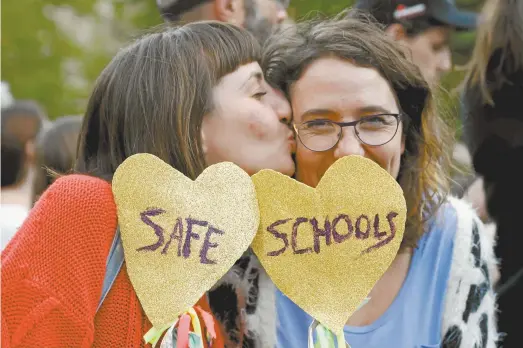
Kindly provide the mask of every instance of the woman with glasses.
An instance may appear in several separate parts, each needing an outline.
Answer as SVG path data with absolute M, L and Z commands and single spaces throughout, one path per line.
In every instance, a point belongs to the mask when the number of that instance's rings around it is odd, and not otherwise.
M 376 162 L 401 184 L 407 204 L 407 223 L 401 248 L 391 265 L 369 294 L 370 301 L 348 319 L 344 332 L 347 341 L 352 348 L 461 347 L 495 347 L 497 339 L 495 312 L 495 297 L 491 283 L 491 270 L 495 263 L 492 246 L 482 231 L 483 226 L 471 208 L 447 195 L 449 185 L 447 176 L 450 159 L 451 132 L 437 115 L 430 89 L 418 70 L 405 56 L 401 49 L 370 21 L 355 14 L 353 18 L 302 23 L 271 38 L 265 48 L 264 59 L 268 81 L 286 92 L 293 110 L 293 124 L 298 140 L 296 153 L 297 179 L 315 188 L 329 167 L 339 158 L 351 155 L 363 156 Z M 307 331 L 312 319 L 289 299 L 279 292 L 277 301 L 279 316 L 278 346 L 284 348 L 301 348 L 307 346 Z

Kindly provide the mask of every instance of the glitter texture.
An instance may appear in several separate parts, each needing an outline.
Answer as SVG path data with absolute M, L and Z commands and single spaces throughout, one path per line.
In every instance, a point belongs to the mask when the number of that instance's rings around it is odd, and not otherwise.
M 397 253 L 403 236 L 406 218 L 406 204 L 401 187 L 389 174 L 373 161 L 357 156 L 349 156 L 339 160 L 330 167 L 315 189 L 272 170 L 264 170 L 253 176 L 260 210 L 260 227 L 252 246 L 266 271 L 281 291 L 310 315 L 335 333 L 340 333 L 347 320 L 355 311 L 390 265 Z
M 155 156 L 148 154 L 139 154 L 130 157 L 120 165 L 114 176 L 112 186 L 117 208 L 128 274 L 146 314 L 154 326 L 160 327 L 173 321 L 190 307 L 227 272 L 250 245 L 259 227 L 259 213 L 254 186 L 248 174 L 232 163 L 221 163 L 208 167 L 194 182 Z

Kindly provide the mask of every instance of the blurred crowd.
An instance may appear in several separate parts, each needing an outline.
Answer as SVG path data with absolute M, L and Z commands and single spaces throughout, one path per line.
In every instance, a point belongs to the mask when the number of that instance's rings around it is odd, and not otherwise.
M 495 246 L 497 265 L 490 270 L 497 299 L 497 326 L 501 335 L 499 341 L 506 347 L 523 347 L 523 335 L 519 327 L 519 316 L 523 311 L 523 301 L 519 295 L 523 293 L 523 255 L 518 249 L 523 243 L 523 228 L 518 218 L 523 210 L 523 114 L 519 109 L 523 96 L 523 2 L 512 0 L 487 0 L 481 14 L 460 11 L 448 0 L 423 0 L 360 0 L 356 4 L 357 13 L 368 12 L 378 21 L 386 35 L 398 43 L 429 85 L 436 101 L 442 92 L 439 87 L 442 76 L 453 68 L 452 56 L 449 42 L 452 32 L 476 30 L 477 35 L 475 47 L 466 68 L 466 76 L 459 90 L 461 111 L 457 116 L 462 127 L 462 136 L 454 145 L 448 144 L 454 166 L 446 174 L 452 178 L 451 185 L 452 195 L 467 202 L 474 208 L 486 227 L 482 232 Z M 45 107 L 32 100 L 21 100 L 11 94 L 7 81 L 2 83 L 1 100 L 1 200 L 0 221 L 2 250 L 7 246 L 42 195 L 57 178 L 74 172 L 78 149 L 83 146 L 78 143 L 84 116 L 66 116 L 51 120 L 46 116 Z M 254 0 L 232 1 L 210 0 L 157 0 L 159 12 L 167 23 L 189 23 L 204 20 L 214 20 L 244 27 L 263 45 L 270 42 L 271 36 L 293 27 L 294 23 L 287 14 L 288 0 Z M 438 139 L 438 129 L 428 129 Z M 313 49 L 315 43 L 311 43 L 302 50 Z M 278 96 L 290 96 L 284 89 Z M 440 114 L 441 118 L 448 121 L 447 115 Z M 469 290 L 482 292 L 480 287 Z

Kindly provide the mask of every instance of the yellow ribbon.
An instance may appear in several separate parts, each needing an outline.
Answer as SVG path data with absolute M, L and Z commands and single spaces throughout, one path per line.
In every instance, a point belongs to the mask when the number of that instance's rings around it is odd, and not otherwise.
M 346 343 L 343 331 L 342 331 L 336 335 L 337 343 L 338 348 L 342 348 L 348 347 L 350 348 L 350 344 L 349 346 L 348 343 Z
M 158 328 L 156 327 L 152 327 L 143 337 L 146 343 L 149 343 L 154 347 L 157 343 L 165 331 L 167 330 L 177 322 L 177 320 L 171 323 L 170 323 Z
M 202 341 L 204 339 L 201 328 L 200 322 L 197 314 L 195 310 L 191 307 L 187 312 L 190 316 L 191 317 L 191 321 L 194 331 L 198 336 L 202 337 Z

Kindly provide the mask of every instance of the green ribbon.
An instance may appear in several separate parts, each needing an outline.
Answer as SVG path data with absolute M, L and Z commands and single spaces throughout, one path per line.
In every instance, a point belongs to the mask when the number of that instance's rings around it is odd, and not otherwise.
M 150 343 L 154 348 L 165 331 L 169 329 L 170 327 L 176 323 L 176 321 L 173 322 L 168 324 L 164 326 L 157 328 L 159 327 L 152 327 L 143 337 L 146 343 Z
M 189 348 L 203 348 L 203 344 L 202 339 L 200 336 L 193 332 L 190 332 L 189 335 Z
M 315 348 L 335 348 L 333 336 L 331 332 L 326 328 L 323 325 L 319 324 L 315 329 L 317 340 L 315 344 Z
M 343 331 L 337 334 L 335 334 L 316 320 L 315 319 L 309 328 L 309 348 L 343 348 L 350 347 L 345 340 Z M 313 331 L 316 335 L 316 340 L 314 340 Z

